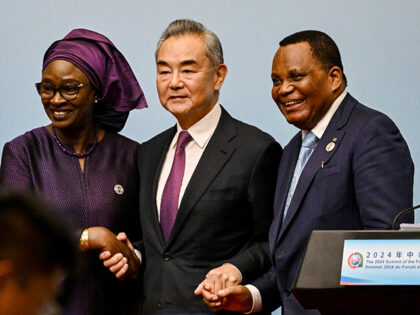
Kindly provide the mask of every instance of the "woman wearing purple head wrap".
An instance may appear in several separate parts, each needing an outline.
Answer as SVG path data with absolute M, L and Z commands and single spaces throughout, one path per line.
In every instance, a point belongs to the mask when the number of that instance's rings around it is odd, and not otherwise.
M 127 61 L 108 38 L 93 31 L 77 29 L 70 32 L 64 39 L 54 42 L 45 53 L 41 81 L 36 86 L 46 113 L 51 121 L 48 126 L 34 129 L 7 143 L 4 147 L 0 172 L 0 184 L 7 188 L 32 190 L 49 201 L 72 226 L 80 241 L 83 261 L 80 276 L 76 279 L 66 281 L 62 300 L 64 314 L 137 314 L 138 294 L 138 282 L 119 282 L 102 264 L 98 258 L 99 252 L 104 249 L 131 255 L 125 244 L 115 240 L 115 233 L 126 230 L 132 239 L 139 238 L 140 228 L 138 213 L 138 196 L 139 184 L 136 160 L 136 154 L 139 144 L 117 133 L 123 128 L 130 110 L 148 106 L 143 93 Z M 130 264 L 139 264 L 137 257 L 132 257 Z

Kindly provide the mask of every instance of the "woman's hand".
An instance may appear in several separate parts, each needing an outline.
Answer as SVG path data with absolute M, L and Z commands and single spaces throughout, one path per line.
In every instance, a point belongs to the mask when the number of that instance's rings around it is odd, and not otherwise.
M 100 251 L 99 259 L 103 261 L 105 266 L 120 279 L 131 278 L 136 278 L 140 267 L 140 261 L 135 252 L 133 247 L 125 234 L 126 233 L 121 233 L 117 236 L 105 227 L 90 227 L 88 230 L 88 236 L 89 250 L 95 250 Z

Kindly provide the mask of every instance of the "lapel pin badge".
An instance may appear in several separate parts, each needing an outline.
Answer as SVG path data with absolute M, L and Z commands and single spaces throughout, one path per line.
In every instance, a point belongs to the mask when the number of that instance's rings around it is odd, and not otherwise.
M 335 143 L 333 142 L 329 142 L 331 143 L 328 143 L 326 147 L 326 151 L 329 152 L 333 150 L 335 146 Z
M 120 184 L 116 184 L 114 187 L 114 190 L 116 194 L 121 195 L 124 193 L 124 189 Z

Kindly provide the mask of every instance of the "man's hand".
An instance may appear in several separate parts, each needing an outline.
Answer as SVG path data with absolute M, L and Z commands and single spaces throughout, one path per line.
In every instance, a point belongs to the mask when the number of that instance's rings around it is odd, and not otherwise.
M 211 286 L 207 283 L 207 279 L 204 280 L 204 281 L 200 283 L 198 287 L 194 290 L 195 295 L 202 295 L 203 299 L 203 301 L 211 310 L 215 312 L 221 310 L 222 308 L 222 301 L 220 297 L 212 291 L 213 291 Z
M 251 293 L 248 288 L 242 285 L 235 285 L 225 289 L 220 290 L 215 294 L 210 293 L 210 292 L 204 283 L 203 285 L 201 293 L 204 303 L 213 311 L 225 310 L 237 312 L 246 312 L 250 311 L 253 305 L 253 301 Z
M 238 268 L 233 265 L 229 263 L 226 263 L 221 266 L 213 269 L 208 272 L 204 281 L 195 289 L 195 294 L 199 296 L 205 282 L 208 285 L 209 289 L 213 294 L 224 288 L 227 288 L 234 285 L 241 283 L 242 277 L 241 273 Z
M 89 250 L 96 250 L 100 251 L 99 259 L 103 261 L 105 266 L 120 279 L 131 278 L 136 278 L 140 267 L 140 263 L 139 259 L 135 253 L 133 247 L 129 241 L 125 233 L 121 233 L 117 236 L 107 229 L 102 227 L 92 227 L 88 229 L 89 237 Z
M 220 310 L 222 305 L 221 299 L 218 295 L 218 292 L 223 289 L 239 284 L 242 280 L 242 275 L 238 268 L 231 264 L 227 263 L 219 267 L 211 270 L 207 273 L 205 280 L 198 285 L 194 292 L 197 295 L 203 295 L 203 300 L 208 306 L 211 310 L 216 311 Z
M 226 263 L 221 266 L 213 269 L 208 272 L 204 281 L 200 283 L 194 292 L 197 295 L 202 295 L 203 288 L 211 293 L 216 294 L 219 290 L 238 284 L 242 281 L 242 277 L 241 273 L 238 268 L 233 265 L 229 263 Z
M 237 285 L 218 291 L 218 296 L 220 297 L 222 302 L 221 309 L 238 312 L 247 312 L 251 310 L 253 303 L 252 295 L 248 288 L 242 285 Z

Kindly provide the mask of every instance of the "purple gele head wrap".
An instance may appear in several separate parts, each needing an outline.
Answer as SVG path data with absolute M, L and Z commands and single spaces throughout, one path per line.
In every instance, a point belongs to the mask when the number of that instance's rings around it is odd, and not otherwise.
M 53 60 L 65 60 L 73 64 L 78 68 L 86 75 L 96 91 L 99 99 L 99 103 L 95 105 L 93 113 L 93 121 L 106 129 L 118 132 L 122 130 L 128 117 L 129 111 L 135 108 L 139 109 L 147 107 L 147 103 L 141 88 L 132 70 L 124 57 L 109 39 L 98 33 L 84 29 L 74 29 L 61 40 L 56 41 L 49 47 L 44 56 L 43 65 L 43 71 Z

